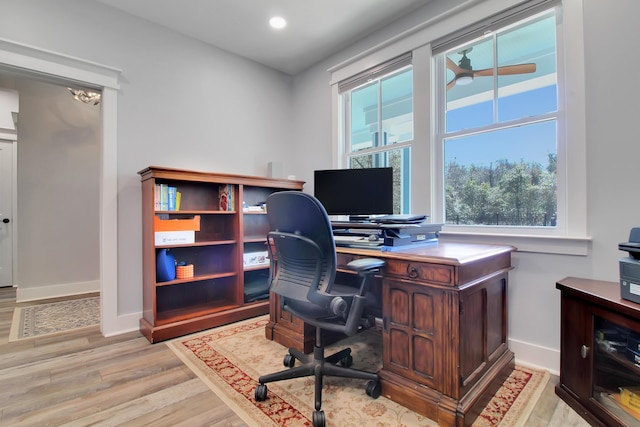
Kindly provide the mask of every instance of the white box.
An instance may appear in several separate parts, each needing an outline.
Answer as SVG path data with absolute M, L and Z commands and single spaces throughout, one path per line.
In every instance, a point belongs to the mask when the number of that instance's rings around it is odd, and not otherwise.
M 169 231 L 155 232 L 155 245 L 158 246 L 176 245 L 183 244 L 191 244 L 195 243 L 195 230 L 185 230 L 183 231 Z
M 244 266 L 250 266 L 267 265 L 269 264 L 268 251 L 263 251 L 259 252 L 245 253 L 243 255 Z

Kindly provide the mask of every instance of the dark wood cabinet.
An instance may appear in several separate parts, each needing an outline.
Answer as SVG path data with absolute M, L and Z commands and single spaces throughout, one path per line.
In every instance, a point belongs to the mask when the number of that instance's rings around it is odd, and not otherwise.
M 383 325 L 383 364 L 389 372 L 438 390 L 443 389 L 442 376 L 438 373 L 443 371 L 446 355 L 438 349 L 444 349 L 444 335 L 439 329 L 439 324 L 445 317 L 447 294 L 440 290 L 391 279 L 385 282 L 384 291 L 384 301 L 390 301 L 388 309 L 384 310 Z
M 561 292 L 561 343 L 560 380 L 555 393 L 592 425 L 623 426 L 640 426 L 640 412 L 634 414 L 634 410 L 620 401 L 621 395 L 640 388 L 640 359 L 634 360 L 635 354 L 633 346 L 640 342 L 640 305 L 620 298 L 620 283 L 568 277 L 557 282 L 556 286 Z
M 268 292 L 256 297 L 247 290 L 254 285 L 267 285 L 269 262 L 245 264 L 245 254 L 258 254 L 266 252 L 266 238 L 269 228 L 265 211 L 258 208 L 273 191 L 302 190 L 303 182 L 299 181 L 227 174 L 200 172 L 151 166 L 140 171 L 142 191 L 143 271 L 143 317 L 140 321 L 140 330 L 151 343 L 264 314 L 269 311 Z M 167 250 L 176 261 L 193 267 L 193 274 L 188 277 L 158 278 L 157 265 L 161 250 Z M 174 188 L 179 197 L 179 208 L 162 205 L 161 186 Z M 187 238 L 179 231 L 168 235 L 167 240 L 159 241 L 157 233 L 166 229 L 187 230 Z M 196 221 L 197 231 L 189 230 Z
M 382 323 L 383 365 L 379 372 L 384 396 L 436 421 L 441 425 L 458 426 L 470 425 L 514 367 L 514 355 L 507 347 L 507 286 L 513 246 L 471 245 L 441 242 L 436 245 L 396 252 L 384 252 L 362 249 L 338 248 L 338 268 L 344 267 L 351 260 L 363 257 L 381 257 L 387 262 L 374 286 L 374 291 L 380 295 Z M 266 328 L 266 336 L 285 345 L 309 352 L 313 344 L 314 329 L 280 310 L 276 299 L 272 296 L 270 321 Z

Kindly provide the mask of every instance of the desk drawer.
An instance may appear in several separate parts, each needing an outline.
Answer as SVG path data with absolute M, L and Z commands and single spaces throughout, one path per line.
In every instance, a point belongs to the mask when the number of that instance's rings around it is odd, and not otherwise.
M 385 265 L 385 275 L 393 276 L 404 279 L 426 281 L 426 282 L 442 284 L 454 286 L 454 268 L 451 266 L 400 261 L 394 260 Z

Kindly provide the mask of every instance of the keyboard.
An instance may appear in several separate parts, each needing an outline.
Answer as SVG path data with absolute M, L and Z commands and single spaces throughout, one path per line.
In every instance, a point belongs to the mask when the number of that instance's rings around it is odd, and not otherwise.
M 383 245 L 384 241 L 383 239 L 378 239 L 374 241 L 370 240 L 365 236 L 353 236 L 335 235 L 334 240 L 337 246 L 347 247 L 364 248 L 378 248 Z

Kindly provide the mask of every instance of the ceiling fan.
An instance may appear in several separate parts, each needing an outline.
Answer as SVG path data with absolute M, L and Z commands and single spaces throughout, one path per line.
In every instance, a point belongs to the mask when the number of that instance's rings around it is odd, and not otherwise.
M 473 70 L 470 59 L 467 57 L 467 53 L 473 49 L 469 48 L 458 53 L 463 54 L 457 65 L 447 56 L 447 68 L 454 73 L 454 78 L 447 83 L 447 90 L 458 84 L 463 85 L 470 84 L 475 77 L 490 76 L 494 75 L 494 69 L 490 68 L 478 70 Z M 522 64 L 498 67 L 497 70 L 498 75 L 511 75 L 532 73 L 536 71 L 536 63 L 526 63 Z

